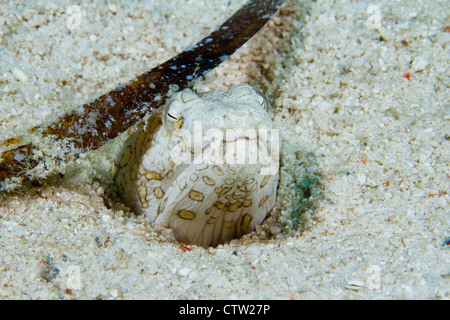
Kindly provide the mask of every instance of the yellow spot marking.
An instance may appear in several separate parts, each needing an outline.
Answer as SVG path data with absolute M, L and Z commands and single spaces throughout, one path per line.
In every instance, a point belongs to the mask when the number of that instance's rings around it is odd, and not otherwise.
M 195 218 L 196 214 L 193 212 L 185 210 L 180 210 L 178 213 L 178 214 L 180 217 L 180 218 L 188 220 L 193 220 Z
M 214 206 L 218 208 L 219 210 L 223 210 L 225 206 L 225 204 L 224 204 L 219 201 L 218 201 L 214 203 Z
M 245 214 L 241 221 L 240 226 L 241 233 L 244 234 L 248 232 L 248 230 L 250 223 L 252 220 L 252 216 L 248 215 L 250 214 Z
M 244 182 L 249 185 L 254 183 L 255 181 L 255 179 L 253 178 L 249 178 L 251 179 L 248 179 Z
M 155 197 L 158 199 L 162 199 L 164 195 L 164 193 L 160 187 L 156 187 L 158 188 L 155 188 L 153 192 L 154 192 Z
M 215 193 L 218 194 L 222 191 L 223 187 L 221 186 L 222 187 L 218 187 L 214 189 Z
M 146 187 L 144 185 L 140 185 L 137 189 L 137 193 L 138 193 L 139 200 L 143 208 L 149 207 L 148 206 L 148 202 L 146 201 L 147 191 Z
M 267 177 L 266 175 L 261 183 L 260 188 L 263 188 L 268 182 L 271 176 L 269 175 L 267 175 Z
M 244 207 L 248 207 L 252 205 L 252 200 L 246 199 L 245 201 L 244 199 L 243 205 Z
M 204 175 L 203 180 L 206 184 L 211 186 L 215 185 L 214 179 L 213 181 L 211 178 L 210 178 L 206 176 L 205 177 Z
M 136 154 L 141 155 L 141 149 L 146 136 L 146 134 L 143 130 L 137 137 L 135 145 Z
M 193 173 L 190 178 L 190 180 L 194 182 L 197 181 L 198 177 L 195 173 Z
M 116 176 L 117 171 L 118 169 L 117 165 L 113 162 L 111 164 L 111 168 L 110 170 L 112 174 L 112 176 Z
M 232 195 L 232 198 L 235 200 L 241 199 L 245 199 L 245 195 L 239 195 L 234 192 Z
M 213 167 L 213 172 L 218 175 L 221 176 L 223 175 L 223 171 L 220 167 L 216 166 Z
M 233 188 L 227 187 L 226 187 L 220 192 L 219 197 L 220 198 L 221 198 Z
M 238 201 L 228 206 L 228 211 L 233 212 L 235 211 L 242 206 L 242 202 Z
M 247 194 L 251 194 L 252 192 L 256 190 L 256 188 L 257 184 L 255 183 L 249 190 L 247 185 L 247 188 L 246 186 L 247 192 Z
M 207 224 L 212 224 L 216 222 L 217 218 L 211 218 L 207 220 Z
M 160 174 L 152 171 L 148 171 L 145 176 L 146 179 L 149 180 L 161 180 L 161 178 Z
M 260 206 L 261 208 L 268 199 L 269 197 L 267 194 L 266 196 L 262 198 L 259 204 L 259 208 Z
M 202 201 L 204 197 L 204 195 L 200 192 L 193 190 L 191 190 L 189 194 L 190 199 L 194 200 L 195 201 Z
M 226 179 L 224 182 L 226 183 L 224 184 L 231 185 L 235 183 L 235 180 L 230 178 Z

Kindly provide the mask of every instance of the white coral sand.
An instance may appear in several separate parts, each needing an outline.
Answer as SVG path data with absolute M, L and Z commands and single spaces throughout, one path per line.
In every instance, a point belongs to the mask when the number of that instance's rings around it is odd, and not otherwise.
M 450 38 L 447 0 L 375 1 L 288 0 L 278 15 L 244 47 L 197 85 L 197 90 L 227 89 L 235 84 L 246 82 L 264 91 L 274 105 L 274 126 L 283 128 L 287 148 L 282 175 L 285 192 L 278 205 L 294 216 L 282 216 L 305 227 L 303 233 L 285 232 L 271 239 L 250 238 L 214 248 L 184 247 L 171 241 L 171 234 L 154 228 L 142 217 L 128 214 L 125 208 L 104 201 L 102 185 L 95 181 L 102 173 L 89 167 L 87 157 L 77 160 L 86 171 L 77 172 L 77 182 L 35 187 L 22 194 L 12 194 L 2 202 L 0 209 L 0 297 L 4 299 L 102 298 L 107 299 L 168 298 L 353 299 L 450 299 L 449 194 L 449 76 Z M 18 6 L 5 1 L 0 4 L 0 141 L 18 135 L 111 89 L 173 56 L 209 33 L 243 4 L 245 0 L 221 1 L 189 1 L 173 0 L 140 2 L 116 1 L 110 6 L 105 1 L 53 2 L 33 0 Z

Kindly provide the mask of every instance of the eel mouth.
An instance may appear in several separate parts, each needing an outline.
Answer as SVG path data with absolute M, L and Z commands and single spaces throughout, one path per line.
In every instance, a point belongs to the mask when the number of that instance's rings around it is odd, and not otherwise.
M 267 130 L 262 134 L 253 129 L 244 130 L 240 129 L 238 130 L 215 130 L 208 135 L 183 136 L 173 150 L 172 157 L 175 163 L 194 164 L 220 165 L 224 164 L 233 165 L 259 165 L 263 167 L 278 167 L 278 153 L 277 148 L 279 148 L 278 140 L 274 140 L 271 133 L 268 138 Z
M 240 135 L 212 142 L 203 147 L 201 153 L 202 161 L 209 164 L 248 165 L 264 164 L 260 156 L 263 152 L 267 156 L 267 148 L 265 148 L 259 143 L 257 137 L 251 137 L 244 135 Z M 194 153 L 194 155 L 198 153 Z

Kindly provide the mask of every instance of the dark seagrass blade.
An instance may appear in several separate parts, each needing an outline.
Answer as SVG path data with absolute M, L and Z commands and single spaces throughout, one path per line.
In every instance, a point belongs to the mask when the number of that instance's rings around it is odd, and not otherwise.
M 204 75 L 217 66 L 238 49 L 259 30 L 264 26 L 285 0 L 250 0 L 218 29 L 195 45 L 187 49 L 180 54 L 130 81 L 86 104 L 75 112 L 65 115 L 52 124 L 44 128 L 32 128 L 33 133 L 43 137 L 50 136 L 56 141 L 68 138 L 79 153 L 98 148 L 121 133 L 125 131 L 151 112 L 163 105 L 171 88 L 183 89 L 192 85 L 196 79 Z M 40 162 L 33 158 L 33 151 L 36 147 L 31 144 L 24 144 L 11 150 L 6 151 L 1 154 L 0 172 L 0 183 L 6 179 L 17 176 L 27 178 L 26 171 L 35 167 Z M 0 190 L 5 189 L 0 186 Z

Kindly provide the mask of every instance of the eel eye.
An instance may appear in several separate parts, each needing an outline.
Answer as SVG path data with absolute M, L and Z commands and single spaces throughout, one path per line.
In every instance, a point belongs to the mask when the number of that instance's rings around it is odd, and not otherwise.
M 174 116 L 169 113 L 167 113 L 167 115 L 171 120 L 176 121 L 178 120 L 178 118 Z
M 182 114 L 183 104 L 181 101 L 177 100 L 172 100 L 174 101 L 169 102 L 167 106 L 166 105 L 165 118 L 165 126 L 168 131 L 172 133 L 173 132 L 178 129 L 182 126 L 183 120 Z
M 244 101 L 250 101 L 257 102 L 260 106 L 262 108 L 267 111 L 268 111 L 269 105 L 268 101 L 264 95 L 260 92 L 254 88 L 247 84 L 242 84 L 234 87 L 229 90 L 229 94 L 230 98 L 237 100 Z
M 264 95 L 258 91 L 256 91 L 257 96 L 261 107 L 265 110 L 268 111 L 269 105 L 267 98 Z

